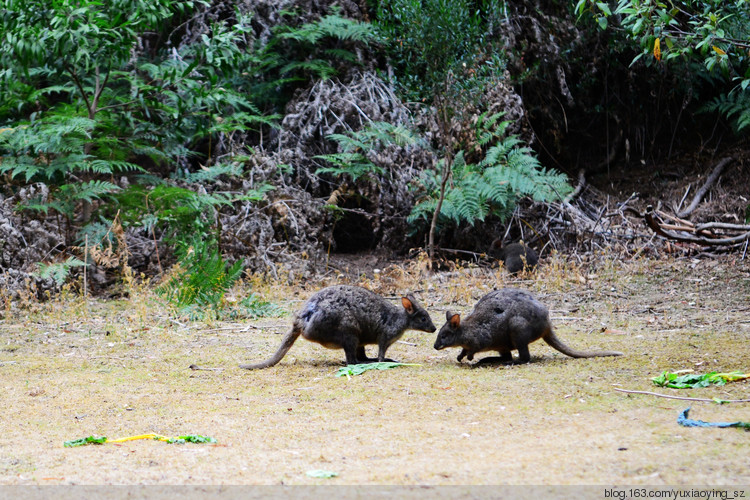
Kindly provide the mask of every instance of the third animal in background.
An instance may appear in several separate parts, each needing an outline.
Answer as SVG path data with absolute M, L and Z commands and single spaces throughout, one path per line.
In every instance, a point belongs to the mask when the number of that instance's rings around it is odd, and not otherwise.
M 507 364 L 514 364 L 511 351 L 518 350 L 517 364 L 530 362 L 529 344 L 541 338 L 555 349 L 569 356 L 579 358 L 606 356 L 621 356 L 622 352 L 612 351 L 580 351 L 567 346 L 554 333 L 547 308 L 527 291 L 510 288 L 489 292 L 480 299 L 471 313 L 464 319 L 450 311 L 446 313 L 446 322 L 439 332 L 433 348 L 439 350 L 449 347 L 462 347 L 457 359 L 461 361 L 465 356 L 470 361 L 477 352 L 497 351 L 501 356 L 483 358 L 476 364 L 496 362 Z
M 521 242 L 513 243 L 503 246 L 502 240 L 498 239 L 491 244 L 488 254 L 492 257 L 502 261 L 508 272 L 514 275 L 525 269 L 530 271 L 535 269 L 538 262 L 538 254 L 530 247 Z

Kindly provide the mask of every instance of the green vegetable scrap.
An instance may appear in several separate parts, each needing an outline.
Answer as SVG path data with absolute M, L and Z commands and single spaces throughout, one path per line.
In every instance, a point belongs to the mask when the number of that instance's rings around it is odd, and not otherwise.
M 64 447 L 74 447 L 86 445 L 91 444 L 103 444 L 107 441 L 107 437 L 96 437 L 98 436 L 90 436 L 74 440 L 66 441 L 64 443 Z
M 206 436 L 196 435 L 185 435 L 183 436 L 179 436 L 176 438 L 169 438 L 166 442 L 170 444 L 176 443 L 177 444 L 191 443 L 196 444 L 203 444 L 208 443 L 212 444 L 218 442 L 214 438 Z
M 401 366 L 421 366 L 418 364 L 403 363 L 391 362 L 377 362 L 373 363 L 367 363 L 352 365 L 348 365 L 339 369 L 336 374 L 337 377 L 345 376 L 348 378 L 355 375 L 359 375 L 366 371 L 373 370 L 385 370 L 395 368 Z
M 198 435 L 186 435 L 175 437 L 168 437 L 153 433 L 121 438 L 111 440 L 103 436 L 92 436 L 63 442 L 64 447 L 74 447 L 92 444 L 119 443 L 130 441 L 146 439 L 151 439 L 165 442 L 171 444 L 177 444 L 194 443 L 198 444 L 207 443 L 214 443 L 218 442 L 214 438 Z
M 698 388 L 707 387 L 710 385 L 725 385 L 726 383 L 750 378 L 750 374 L 745 374 L 740 371 L 736 371 L 725 373 L 712 372 L 704 374 L 695 374 L 691 373 L 687 374 L 671 373 L 665 370 L 660 376 L 652 378 L 653 383 L 658 386 L 682 389 L 685 388 Z
M 333 478 L 338 476 L 338 473 L 332 471 L 320 470 L 312 470 L 305 472 L 309 477 L 320 478 Z

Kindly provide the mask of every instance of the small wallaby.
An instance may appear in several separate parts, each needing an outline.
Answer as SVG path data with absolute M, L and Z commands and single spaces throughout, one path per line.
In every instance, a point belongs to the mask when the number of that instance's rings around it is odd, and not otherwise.
M 527 246 L 523 242 L 513 243 L 503 246 L 502 240 L 496 238 L 492 243 L 488 252 L 490 256 L 503 261 L 504 265 L 508 272 L 514 275 L 524 269 L 533 270 L 536 266 L 538 262 L 538 255 L 532 248 Z
M 470 314 L 463 321 L 458 314 L 447 311 L 446 316 L 447 322 L 439 331 L 434 348 L 440 350 L 449 347 L 463 347 L 457 358 L 459 362 L 465 357 L 472 361 L 475 353 L 487 351 L 499 351 L 500 357 L 488 357 L 481 360 L 476 364 L 498 362 L 505 364 L 513 364 L 512 350 L 518 350 L 517 364 L 530 362 L 528 344 L 541 338 L 555 349 L 569 356 L 577 358 L 608 356 L 621 356 L 622 352 L 610 351 L 581 351 L 568 347 L 554 334 L 547 308 L 527 291 L 509 288 L 488 293 L 479 300 Z
M 278 363 L 285 355 L 300 335 L 306 339 L 320 344 L 327 348 L 344 350 L 347 364 L 355 364 L 386 360 L 385 355 L 386 349 L 399 339 L 407 329 L 419 330 L 431 333 L 436 329 L 427 311 L 419 305 L 411 294 L 401 298 L 402 307 L 398 307 L 375 293 L 360 287 L 339 285 L 325 288 L 311 296 L 294 318 L 292 330 L 286 334 L 277 352 L 268 360 L 255 364 L 239 365 L 245 369 L 257 369 L 270 367 Z M 378 344 L 378 358 L 374 359 L 366 358 L 365 345 Z

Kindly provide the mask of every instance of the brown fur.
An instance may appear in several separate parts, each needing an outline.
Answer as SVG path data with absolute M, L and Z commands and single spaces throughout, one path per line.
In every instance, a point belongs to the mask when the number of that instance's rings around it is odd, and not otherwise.
M 458 314 L 446 312 L 446 323 L 439 332 L 434 347 L 439 350 L 448 347 L 462 347 L 457 359 L 461 361 L 464 357 L 471 361 L 477 352 L 497 351 L 501 356 L 485 358 L 478 363 L 499 361 L 507 364 L 514 363 L 511 351 L 518 350 L 518 363 L 526 363 L 530 361 L 529 344 L 541 338 L 555 349 L 569 356 L 579 358 L 606 356 L 619 356 L 623 354 L 616 351 L 579 351 L 564 344 L 555 334 L 549 318 L 548 309 L 528 292 L 522 290 L 509 288 L 491 292 L 480 299 L 471 313 L 463 321 Z
M 326 288 L 318 292 L 309 298 L 301 310 L 295 315 L 292 330 L 286 334 L 277 352 L 269 359 L 261 363 L 240 365 L 244 369 L 255 369 L 271 367 L 282 359 L 300 335 L 311 341 L 332 349 L 344 349 L 347 364 L 353 364 L 386 360 L 385 355 L 386 349 L 402 336 L 405 330 L 410 329 L 432 332 L 436 330 L 426 310 L 420 306 L 411 294 L 401 298 L 401 308 L 374 293 L 361 287 L 340 285 Z M 366 358 L 365 345 L 378 344 L 378 359 Z

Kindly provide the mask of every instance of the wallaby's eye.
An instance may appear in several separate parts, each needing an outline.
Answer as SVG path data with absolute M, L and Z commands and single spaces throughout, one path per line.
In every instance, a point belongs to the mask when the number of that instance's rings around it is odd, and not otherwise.
M 503 314 L 504 312 L 504 310 L 498 307 L 499 308 L 495 308 L 495 313 L 499 315 Z

